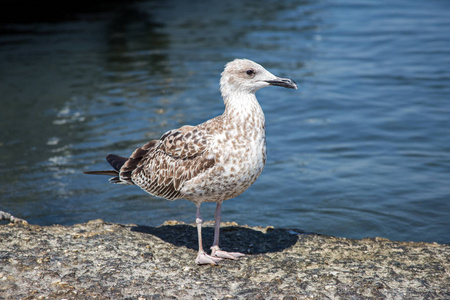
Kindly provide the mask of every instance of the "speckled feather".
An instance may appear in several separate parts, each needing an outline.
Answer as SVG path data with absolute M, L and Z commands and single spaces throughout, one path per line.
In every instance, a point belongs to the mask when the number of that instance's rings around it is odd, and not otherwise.
M 160 140 L 152 141 L 136 150 L 120 170 L 120 178 L 122 183 L 134 183 L 153 195 L 170 200 L 182 198 L 196 202 L 212 201 L 222 201 L 237 196 L 247 189 L 257 178 L 263 169 L 265 161 L 265 144 L 264 117 L 261 110 L 254 109 L 258 116 L 253 116 L 241 124 L 235 124 L 233 115 L 237 112 L 232 111 L 232 115 L 222 115 L 197 126 L 185 126 L 165 133 Z M 255 119 L 259 119 L 258 126 L 255 126 Z M 256 161 L 251 160 L 256 157 Z

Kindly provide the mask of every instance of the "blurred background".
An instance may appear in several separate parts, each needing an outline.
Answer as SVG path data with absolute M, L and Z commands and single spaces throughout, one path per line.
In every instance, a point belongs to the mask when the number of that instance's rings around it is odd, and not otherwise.
M 195 125 L 222 113 L 224 108 L 219 91 L 219 78 L 225 64 L 235 58 L 249 58 L 261 64 L 276 75 L 293 78 L 299 85 L 299 91 L 270 87 L 256 93 L 266 116 L 268 159 L 264 172 L 247 192 L 223 204 L 223 221 L 234 221 L 240 224 L 296 228 L 311 232 L 350 238 L 383 237 L 395 240 L 450 243 L 450 3 L 444 0 L 298 1 L 261 0 L 229 1 L 169 1 L 65 1 L 58 4 L 4 0 L 0 14 L 0 209 L 35 224 L 73 224 L 99 218 L 112 222 L 157 226 L 167 220 L 195 222 L 195 205 L 185 200 L 168 201 L 150 196 L 137 187 L 108 184 L 107 177 L 83 175 L 82 171 L 109 168 L 104 158 L 109 153 L 127 156 L 137 147 L 173 128 L 187 124 Z M 213 219 L 215 204 L 202 204 L 204 220 Z

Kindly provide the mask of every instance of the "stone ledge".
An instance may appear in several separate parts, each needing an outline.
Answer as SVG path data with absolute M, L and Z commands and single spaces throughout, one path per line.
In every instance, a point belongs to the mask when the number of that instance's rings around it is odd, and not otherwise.
M 397 242 L 379 238 L 357 240 L 305 233 L 299 230 L 240 226 L 234 223 L 224 223 L 221 234 L 222 249 L 248 253 L 246 257 L 236 261 L 224 260 L 217 266 L 198 266 L 194 263 L 197 245 L 196 230 L 194 226 L 172 221 L 157 227 L 106 223 L 101 220 L 95 220 L 87 223 L 70 226 L 41 226 L 19 223 L 0 225 L 0 299 L 108 299 L 112 298 L 149 299 L 323 299 L 331 298 L 352 299 L 450 299 L 450 246 L 432 243 Z M 213 229 L 207 226 L 204 230 L 204 242 L 212 242 Z

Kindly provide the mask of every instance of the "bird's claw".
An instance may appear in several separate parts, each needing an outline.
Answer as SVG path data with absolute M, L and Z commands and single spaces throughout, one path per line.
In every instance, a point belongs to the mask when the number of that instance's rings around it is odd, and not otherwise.
M 209 255 L 204 252 L 199 252 L 197 257 L 195 261 L 198 264 L 212 264 L 217 265 L 217 261 L 218 262 L 224 259 L 220 258 L 221 257 L 214 257 Z
M 210 248 L 212 251 L 211 256 L 216 257 L 229 259 L 236 260 L 241 257 L 246 256 L 242 253 L 238 252 L 229 252 L 221 250 L 218 246 L 214 246 Z

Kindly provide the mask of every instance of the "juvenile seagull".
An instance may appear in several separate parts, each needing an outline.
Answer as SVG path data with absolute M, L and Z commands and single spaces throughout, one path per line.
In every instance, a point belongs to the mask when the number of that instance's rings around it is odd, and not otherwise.
M 134 151 L 128 158 L 110 154 L 105 158 L 115 170 L 107 171 L 92 171 L 83 173 L 115 176 L 110 179 L 112 183 L 137 185 L 150 194 L 170 200 L 185 199 L 195 202 L 199 249 L 196 264 L 215 264 L 224 258 L 237 259 L 245 254 L 237 252 L 227 252 L 219 248 L 219 238 L 222 202 L 240 195 L 254 183 L 263 170 L 266 159 L 265 120 L 263 112 L 255 96 L 257 90 L 271 85 L 297 89 L 297 84 L 291 79 L 277 77 L 255 62 L 245 59 L 236 59 L 226 65 L 220 80 L 220 89 L 226 109 L 223 114 L 196 126 L 186 126 L 166 132 L 159 140 L 153 140 Z M 204 202 L 216 202 L 214 240 L 210 256 L 204 251 L 202 243 L 202 218 L 200 214 L 200 205 Z

